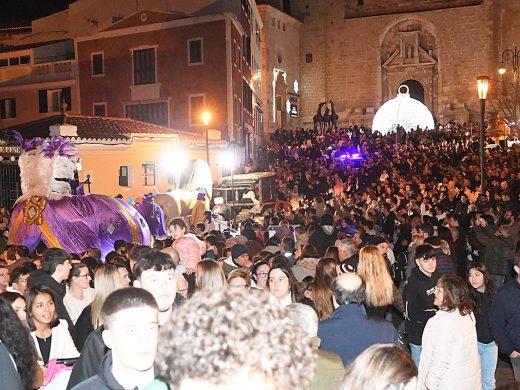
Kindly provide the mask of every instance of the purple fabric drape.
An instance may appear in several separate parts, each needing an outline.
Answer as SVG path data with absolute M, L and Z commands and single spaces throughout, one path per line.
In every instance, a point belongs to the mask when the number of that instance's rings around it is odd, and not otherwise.
M 58 240 L 62 248 L 72 253 L 80 254 L 90 248 L 100 248 L 103 259 L 108 252 L 114 250 L 114 242 L 119 239 L 146 245 L 151 245 L 151 236 L 147 223 L 140 213 L 123 200 L 100 195 L 88 195 L 65 197 L 59 200 L 48 200 L 43 213 L 44 220 Z M 40 240 L 44 241 L 47 246 L 51 246 L 37 225 L 27 225 L 22 221 L 15 233 L 13 229 L 17 216 L 25 209 L 25 202 L 20 202 L 15 208 L 12 215 L 10 232 L 11 232 L 10 242 L 19 245 L 26 245 L 32 252 Z
M 149 199 L 145 198 L 142 203 L 138 204 L 136 208 L 139 212 L 145 219 L 148 224 L 151 234 L 155 236 L 162 236 L 166 234 L 166 227 L 165 216 L 163 211 L 161 207 Z

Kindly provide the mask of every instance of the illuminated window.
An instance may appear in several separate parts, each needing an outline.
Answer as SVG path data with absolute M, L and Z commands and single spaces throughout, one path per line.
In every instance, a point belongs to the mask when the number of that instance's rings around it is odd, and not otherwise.
M 155 174 L 156 176 L 155 168 L 155 164 L 148 163 L 146 164 L 142 164 L 143 172 L 143 185 L 146 186 L 154 186 L 155 184 Z

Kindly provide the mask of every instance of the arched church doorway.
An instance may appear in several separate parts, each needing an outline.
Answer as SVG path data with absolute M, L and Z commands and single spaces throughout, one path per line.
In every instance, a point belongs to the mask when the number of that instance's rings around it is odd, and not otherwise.
M 401 85 L 405 85 L 408 86 L 409 90 L 410 97 L 419 101 L 424 104 L 424 88 L 421 83 L 416 80 L 411 79 L 402 83 Z

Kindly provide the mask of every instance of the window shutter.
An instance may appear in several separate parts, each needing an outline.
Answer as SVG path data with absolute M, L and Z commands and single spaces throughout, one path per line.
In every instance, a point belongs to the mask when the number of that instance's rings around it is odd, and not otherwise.
M 121 166 L 119 169 L 119 186 L 124 186 L 124 187 L 128 186 L 128 167 L 126 166 Z
M 45 90 L 39 90 L 39 112 L 42 113 L 47 113 L 48 111 L 47 95 L 47 91 Z
M 6 117 L 6 100 L 0 100 L 0 119 L 5 119 Z

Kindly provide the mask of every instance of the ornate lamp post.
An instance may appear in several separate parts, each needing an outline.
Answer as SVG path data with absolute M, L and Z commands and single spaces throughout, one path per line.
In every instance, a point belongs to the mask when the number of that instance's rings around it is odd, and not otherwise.
M 479 76 L 477 79 L 477 84 L 478 94 L 480 102 L 480 160 L 481 182 L 481 193 L 485 193 L 486 180 L 485 175 L 485 161 L 484 148 L 485 130 L 484 126 L 485 106 L 486 98 L 489 86 L 489 76 Z
M 520 59 L 520 49 L 517 49 L 516 46 L 512 49 L 514 50 L 508 49 L 504 50 L 501 55 L 501 62 L 498 71 L 500 75 L 504 75 L 506 72 L 506 63 L 511 60 L 512 66 L 512 70 L 515 80 L 519 73 Z

